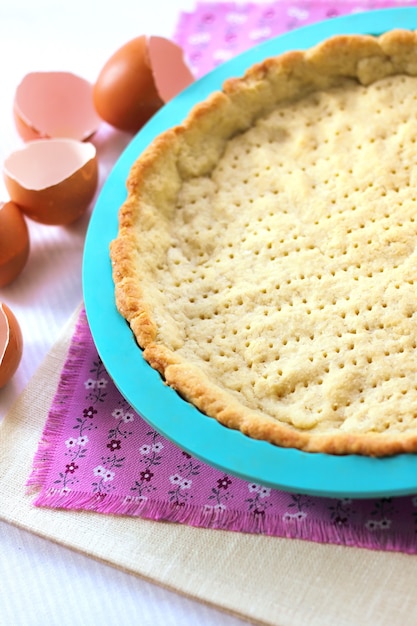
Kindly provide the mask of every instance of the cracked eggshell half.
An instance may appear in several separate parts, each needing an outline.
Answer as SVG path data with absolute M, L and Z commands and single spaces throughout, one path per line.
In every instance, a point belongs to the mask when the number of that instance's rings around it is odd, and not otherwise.
M 119 130 L 135 133 L 169 100 L 194 81 L 194 77 L 185 62 L 182 49 L 170 40 L 161 37 L 141 35 L 127 42 L 111 56 L 101 70 L 93 87 L 93 100 L 97 112 L 102 119 Z
M 25 219 L 19 207 L 13 202 L 0 202 L 0 288 L 10 284 L 21 272 L 26 264 L 29 254 L 30 244 L 28 227 Z
M 77 139 L 83 141 L 91 137 L 97 130 L 101 122 L 94 107 L 92 93 L 93 87 L 90 82 L 70 72 L 32 72 L 26 75 L 18 86 L 15 93 L 13 107 L 14 120 L 19 134 L 26 141 L 42 138 L 53 138 L 60 137 Z
M 183 50 L 171 41 L 165 38 L 158 36 L 152 36 L 148 38 L 148 51 L 153 77 L 157 91 L 164 103 L 169 101 L 194 81 L 194 77 L 184 60 Z
M 92 202 L 98 183 L 98 165 L 96 149 L 92 143 L 69 139 L 51 139 L 46 141 L 41 139 L 28 142 L 20 149 L 12 152 L 4 162 L 3 173 L 5 184 L 12 201 L 16 203 L 25 215 L 35 221 L 50 225 L 68 225 L 82 216 Z
M 14 375 L 20 363 L 23 351 L 23 338 L 20 326 L 14 314 L 6 304 L 0 302 L 0 388 L 4 387 Z

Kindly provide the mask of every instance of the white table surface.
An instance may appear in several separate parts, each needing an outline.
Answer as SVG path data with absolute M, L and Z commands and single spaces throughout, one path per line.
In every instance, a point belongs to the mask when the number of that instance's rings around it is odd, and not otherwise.
M 0 626 L 87 626 L 101 624 L 199 625 L 234 626 L 244 623 L 235 618 L 95 561 L 0 521 Z M 12 105 L 15 88 L 26 73 L 40 70 L 67 70 L 94 81 L 103 64 L 115 50 L 128 40 L 141 34 L 153 34 L 172 37 L 180 10 L 193 10 L 194 0 L 0 0 L 0 159 L 2 163 L 11 151 L 23 145 L 13 125 Z M 8 287 L 0 289 L 0 300 L 7 303 L 19 319 L 25 343 L 22 361 L 12 381 L 0 391 L 0 421 L 24 388 L 82 298 L 81 269 L 84 238 L 89 215 L 67 229 L 30 223 L 31 251 L 27 266 L 18 279 Z M 102 133 L 102 150 L 100 156 L 100 187 L 119 154 L 131 138 L 125 133 Z M 2 177 L 0 181 L 0 200 L 8 200 Z

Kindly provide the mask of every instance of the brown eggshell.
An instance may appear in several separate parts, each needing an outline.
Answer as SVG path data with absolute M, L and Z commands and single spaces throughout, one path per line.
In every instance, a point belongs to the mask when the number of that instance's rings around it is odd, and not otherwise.
M 150 67 L 147 46 L 147 36 L 140 36 L 129 41 L 115 52 L 108 60 L 99 74 L 93 88 L 93 99 L 96 110 L 100 117 L 111 125 L 121 130 L 134 133 L 162 106 L 163 102 L 157 92 Z
M 14 314 L 6 304 L 0 302 L 0 388 L 4 387 L 12 377 L 18 368 L 23 352 L 23 339 L 20 326 Z
M 93 88 L 93 98 L 96 109 L 101 118 L 118 129 L 133 133 L 137 132 L 166 102 L 194 80 L 193 76 L 184 62 L 182 50 L 174 43 L 161 37 L 147 37 L 143 35 L 128 42 L 112 55 L 102 69 Z
M 29 218 L 41 223 L 52 225 L 67 225 L 79 218 L 89 206 L 94 196 L 98 182 L 98 166 L 96 150 L 93 144 L 71 139 L 51 139 L 27 142 L 21 149 L 11 153 L 4 163 L 3 173 L 5 184 L 11 198 Z
M 30 247 L 29 233 L 26 221 L 19 207 L 13 201 L 7 202 L 0 202 L 0 288 L 10 284 L 22 271 L 27 261 Z
M 100 126 L 100 119 L 94 107 L 92 94 L 93 86 L 86 80 L 69 72 L 31 72 L 24 77 L 16 89 L 13 106 L 13 110 L 16 127 L 21 137 L 26 141 L 42 138 L 52 138 L 61 137 L 85 140 L 92 136 Z

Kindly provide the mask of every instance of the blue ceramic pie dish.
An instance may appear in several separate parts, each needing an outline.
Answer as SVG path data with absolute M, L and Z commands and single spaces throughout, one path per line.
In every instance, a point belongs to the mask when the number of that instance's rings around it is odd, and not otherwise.
M 119 159 L 104 185 L 92 215 L 86 239 L 83 262 L 83 286 L 85 307 L 93 338 L 100 356 L 109 374 L 122 394 L 135 410 L 160 433 L 188 452 L 211 465 L 250 481 L 287 491 L 330 497 L 386 497 L 417 493 L 417 455 L 401 455 L 385 458 L 370 458 L 353 455 L 339 456 L 311 453 L 277 447 L 266 442 L 253 440 L 236 431 L 228 429 L 204 415 L 164 384 L 159 374 L 146 363 L 127 323 L 116 310 L 108 244 L 117 234 L 119 208 L 126 196 L 125 182 L 132 164 L 156 135 L 182 121 L 193 106 L 221 87 L 225 78 L 242 75 L 253 63 L 291 49 L 305 49 L 332 35 L 360 33 L 377 34 L 395 28 L 417 29 L 417 8 L 404 7 L 359 13 L 322 22 L 276 37 L 238 56 L 197 81 L 162 108 L 134 138 Z

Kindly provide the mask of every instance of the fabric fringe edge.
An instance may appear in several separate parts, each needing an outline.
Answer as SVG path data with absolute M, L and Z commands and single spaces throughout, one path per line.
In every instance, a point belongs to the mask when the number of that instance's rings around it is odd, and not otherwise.
M 417 554 L 416 533 L 401 534 L 377 529 L 372 531 L 366 528 L 325 523 L 317 520 L 286 520 L 280 515 L 262 514 L 248 511 L 220 510 L 187 504 L 178 504 L 174 502 L 163 502 L 138 496 L 116 496 L 101 493 L 93 494 L 69 491 L 64 493 L 59 489 L 50 489 L 38 496 L 34 503 L 36 506 L 74 510 L 81 510 L 135 517 L 162 522 L 184 523 L 194 527 L 256 534 L 306 540 L 318 543 L 330 543 L 347 547 L 355 547 L 404 553 L 411 555 Z
M 63 417 L 69 405 L 68 400 L 73 392 L 80 367 L 84 361 L 85 333 L 83 332 L 86 324 L 86 316 L 84 307 L 80 312 L 60 376 L 60 378 L 35 455 L 31 472 L 26 482 L 27 493 L 32 493 L 42 488 L 46 482 L 53 460 L 54 447 L 55 443 L 62 433 L 65 421 Z

